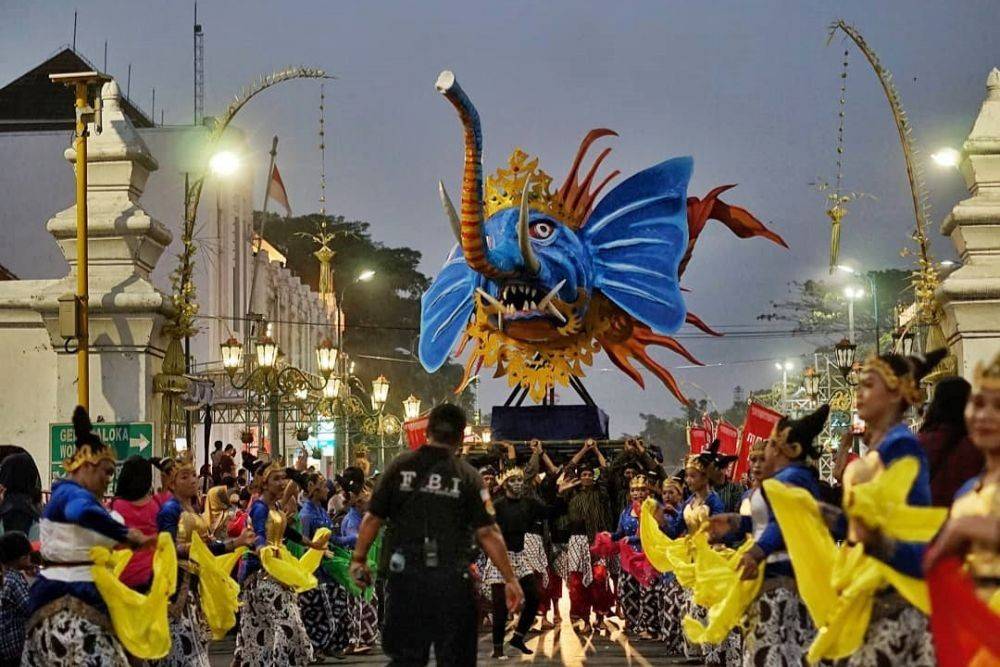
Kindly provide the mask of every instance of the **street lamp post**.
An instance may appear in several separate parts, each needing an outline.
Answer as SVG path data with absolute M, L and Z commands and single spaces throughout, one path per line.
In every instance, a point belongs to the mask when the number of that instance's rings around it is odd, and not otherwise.
M 855 333 L 854 310 L 854 301 L 864 296 L 864 290 L 853 286 L 849 286 L 844 289 L 844 294 L 848 301 L 848 325 L 849 329 L 848 338 L 852 345 L 856 343 Z
M 354 280 L 347 285 L 342 289 L 340 298 L 337 303 L 338 327 L 343 327 L 344 335 L 346 340 L 346 327 L 344 324 L 344 305 L 346 301 L 346 296 L 349 289 L 360 282 L 367 282 L 373 279 L 377 271 L 370 269 L 364 269 L 356 276 Z
M 857 270 L 847 265 L 838 265 L 837 269 L 854 276 L 863 276 L 867 281 L 871 290 L 873 307 L 873 312 L 875 332 L 875 355 L 880 354 L 880 333 L 879 310 L 879 304 L 877 284 L 869 273 L 861 273 Z M 858 296 L 858 298 L 864 297 L 862 291 Z M 854 342 L 853 336 L 851 339 Z
M 785 360 L 784 362 L 775 362 L 775 368 L 782 372 L 782 390 L 781 399 L 783 410 L 787 400 L 787 394 L 788 372 L 794 369 L 794 363 L 790 360 Z

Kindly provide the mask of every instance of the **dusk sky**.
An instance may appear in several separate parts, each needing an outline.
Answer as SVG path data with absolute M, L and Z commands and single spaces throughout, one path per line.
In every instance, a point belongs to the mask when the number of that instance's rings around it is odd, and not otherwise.
M 724 199 L 749 209 L 787 239 L 789 251 L 759 239 L 740 241 L 715 222 L 704 232 L 684 279 L 689 309 L 725 332 L 790 328 L 756 321 L 771 300 L 785 298 L 789 281 L 826 277 L 829 233 L 824 197 L 809 182 L 833 178 L 841 63 L 845 44 L 839 35 L 827 46 L 827 24 L 840 17 L 854 24 L 891 70 L 924 156 L 945 145 L 960 148 L 983 99 L 987 74 L 997 62 L 997 1 L 793 2 L 272 2 L 233 0 L 198 4 L 205 35 L 206 115 L 220 113 L 240 86 L 258 75 L 290 64 L 322 67 L 339 78 L 326 83 L 328 210 L 372 223 L 372 236 L 388 244 L 412 246 L 424 253 L 423 271 L 436 275 L 452 240 L 435 191 L 438 178 L 458 192 L 462 157 L 461 131 L 454 110 L 433 88 L 439 71 L 451 68 L 482 115 L 485 172 L 493 172 L 517 146 L 540 158 L 540 165 L 561 184 L 580 139 L 593 127 L 610 127 L 620 133 L 605 164 L 626 176 L 671 156 L 693 155 L 696 167 L 689 193 L 700 196 L 719 184 L 739 183 Z M 77 48 L 100 68 L 108 39 L 108 71 L 123 82 L 132 63 L 132 98 L 148 111 L 153 86 L 167 125 L 192 122 L 192 3 L 175 0 L 150 2 L 0 2 L 0 87 L 30 69 L 72 40 L 73 10 L 79 8 Z M 913 218 L 900 147 L 885 98 L 871 68 L 851 44 L 846 109 L 845 188 L 875 196 L 855 205 L 845 221 L 841 257 L 863 268 L 907 267 L 899 251 L 908 244 Z M 256 192 L 262 192 L 270 137 L 280 135 L 279 163 L 296 214 L 318 210 L 319 159 L 317 132 L 319 84 L 311 81 L 286 84 L 255 99 L 235 122 L 248 135 L 261 165 Z M 729 405 L 733 386 L 759 387 L 776 380 L 775 360 L 799 355 L 835 338 L 781 336 L 708 339 L 686 328 L 678 335 L 709 367 L 690 368 L 670 353 L 657 353 L 693 398 L 709 395 L 722 409 Z M 586 382 L 596 400 L 611 414 L 613 432 L 638 430 L 640 412 L 674 415 L 678 404 L 654 378 L 642 392 L 601 355 Z M 947 213 L 966 193 L 958 171 L 937 168 L 924 157 L 937 257 L 953 257 L 952 243 L 936 230 Z M 505 383 L 484 381 L 483 403 L 503 400 Z M 18 263 L 8 247 L 0 260 L 25 278 L 41 277 Z

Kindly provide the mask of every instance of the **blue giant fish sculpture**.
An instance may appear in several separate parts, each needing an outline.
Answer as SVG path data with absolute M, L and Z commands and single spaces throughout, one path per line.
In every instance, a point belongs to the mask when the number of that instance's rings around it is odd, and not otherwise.
M 670 373 L 647 354 L 648 344 L 668 348 L 698 363 L 671 335 L 687 322 L 718 336 L 685 307 L 679 281 L 707 219 L 719 219 L 739 237 L 763 236 L 785 247 L 784 241 L 744 209 L 725 204 L 717 196 L 733 185 L 716 188 L 704 199 L 686 196 L 694 161 L 689 157 L 670 159 L 627 178 L 594 205 L 599 193 L 620 172 L 614 171 L 594 186 L 597 170 L 611 149 L 602 151 L 580 182 L 581 165 L 592 143 L 615 132 L 605 129 L 593 129 L 582 142 L 565 183 L 552 193 L 550 177 L 525 152 L 515 150 L 507 166 L 483 182 L 481 161 L 482 137 L 477 111 L 450 72 L 441 73 L 436 86 L 458 111 L 465 135 L 465 158 L 460 210 L 456 211 L 442 183 L 439 192 L 456 239 L 443 268 L 422 298 L 419 357 L 430 373 L 442 367 L 454 349 L 457 356 L 472 344 L 460 390 L 486 365 L 540 402 L 554 385 L 576 383 L 592 362 L 594 353 L 603 348 L 615 365 L 644 387 L 643 377 L 632 364 L 633 358 L 656 375 L 681 402 L 688 402 Z

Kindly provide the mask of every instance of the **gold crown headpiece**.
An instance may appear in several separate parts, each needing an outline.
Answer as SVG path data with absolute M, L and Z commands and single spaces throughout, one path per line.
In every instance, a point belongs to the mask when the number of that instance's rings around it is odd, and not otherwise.
M 164 487 L 170 487 L 181 471 L 186 469 L 195 472 L 195 466 L 191 452 L 189 450 L 179 454 L 178 456 L 164 460 L 161 468 L 161 477 Z
M 977 363 L 974 373 L 973 382 L 975 390 L 989 390 L 1000 391 L 1000 353 L 998 353 L 988 365 L 982 362 Z
M 68 474 L 87 464 L 92 464 L 96 465 L 106 460 L 116 464 L 116 457 L 114 452 L 108 447 L 97 449 L 92 448 L 90 444 L 85 444 L 77 447 L 76 451 L 70 456 L 64 459 L 62 463 L 63 468 Z
M 685 461 L 685 469 L 693 469 L 702 472 L 708 472 L 709 465 L 700 454 L 690 454 Z
M 865 361 L 862 367 L 862 372 L 873 372 L 881 377 L 887 388 L 891 391 L 899 390 L 900 394 L 908 404 L 917 406 L 923 403 L 924 394 L 914 376 L 914 371 L 911 361 L 907 360 L 908 370 L 904 375 L 897 375 L 890 364 L 880 357 L 872 356 Z
M 266 483 L 268 479 L 273 473 L 284 470 L 284 463 L 280 457 L 276 457 L 264 465 L 258 474 L 262 482 Z
M 762 455 L 764 451 L 766 444 L 766 439 L 759 439 L 754 441 L 749 450 L 749 456 Z
M 644 475 L 636 475 L 631 478 L 630 484 L 630 489 L 643 489 L 648 488 L 648 481 Z
M 522 468 L 515 466 L 506 469 L 498 476 L 498 482 L 501 486 L 510 479 L 516 476 L 524 477 L 525 475 Z
M 668 488 L 675 488 L 679 493 L 683 493 L 683 484 L 681 480 L 676 477 L 671 477 L 664 480 L 663 485 L 662 484 L 664 493 Z
M 800 457 L 802 453 L 802 445 L 797 442 L 790 443 L 789 439 L 792 429 L 790 425 L 782 426 L 782 422 L 780 421 L 774 425 L 770 439 L 778 450 L 783 452 L 787 456 L 792 459 L 796 459 Z
M 544 171 L 538 168 L 538 158 L 530 156 L 521 149 L 515 149 L 509 158 L 507 168 L 499 168 L 494 175 L 487 177 L 485 187 L 484 215 L 489 217 L 501 210 L 520 206 L 527 185 L 527 195 L 531 209 L 544 214 L 574 229 L 579 229 L 585 224 L 595 200 L 607 183 L 621 172 L 616 170 L 609 174 L 591 191 L 591 186 L 598 168 L 611 149 L 607 148 L 599 154 L 581 183 L 577 179 L 582 161 L 593 142 L 604 136 L 617 136 L 616 132 L 606 129 L 596 129 L 590 131 L 581 143 L 566 181 L 555 193 L 549 191 L 553 179 Z

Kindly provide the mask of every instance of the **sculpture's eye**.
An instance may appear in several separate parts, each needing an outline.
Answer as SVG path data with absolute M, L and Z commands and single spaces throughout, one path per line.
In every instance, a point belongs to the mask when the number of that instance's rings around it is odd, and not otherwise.
M 530 224 L 529 231 L 531 237 L 538 240 L 544 240 L 550 238 L 555 231 L 555 225 L 549 221 L 539 220 Z

